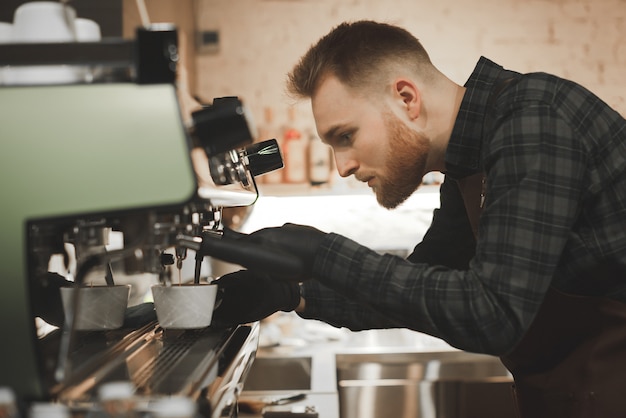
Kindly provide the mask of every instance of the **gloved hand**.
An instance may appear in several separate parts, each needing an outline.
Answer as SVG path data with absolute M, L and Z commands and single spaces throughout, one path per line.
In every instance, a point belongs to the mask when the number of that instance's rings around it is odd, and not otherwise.
M 213 313 L 212 323 L 218 326 L 228 326 L 252 322 L 263 319 L 280 310 L 288 312 L 294 310 L 300 302 L 300 296 L 299 285 L 294 282 L 272 279 L 264 275 L 255 273 L 248 270 L 242 270 L 222 276 L 214 282 L 218 285 L 218 294 L 217 307 Z
M 313 227 L 288 223 L 280 227 L 262 229 L 252 233 L 245 239 L 249 241 L 262 244 L 268 248 L 274 247 L 284 252 L 294 255 L 300 259 L 304 268 L 304 277 L 294 278 L 295 279 L 310 279 L 316 254 L 322 242 L 327 234 Z

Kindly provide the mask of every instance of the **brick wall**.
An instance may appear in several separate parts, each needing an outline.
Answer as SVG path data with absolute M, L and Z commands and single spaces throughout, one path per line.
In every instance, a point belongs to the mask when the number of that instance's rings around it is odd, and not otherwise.
M 273 106 L 279 122 L 285 120 L 290 103 L 284 94 L 285 75 L 309 46 L 343 20 L 372 19 L 401 25 L 418 37 L 427 49 L 434 63 L 454 81 L 463 85 L 481 54 L 508 68 L 523 72 L 544 71 L 575 80 L 593 91 L 626 116 L 626 0 L 440 0 L 436 1 L 400 0 L 195 0 L 196 24 L 199 30 L 218 30 L 220 39 L 218 51 L 199 54 L 197 60 L 196 94 L 208 102 L 216 97 L 236 94 L 245 100 L 257 121 L 261 121 L 263 106 Z M 298 105 L 298 115 L 302 124 L 312 124 L 308 103 Z

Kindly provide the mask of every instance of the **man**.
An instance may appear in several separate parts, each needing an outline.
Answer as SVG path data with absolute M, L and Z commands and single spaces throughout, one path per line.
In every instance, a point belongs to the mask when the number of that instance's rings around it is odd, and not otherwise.
M 354 329 L 405 327 L 439 337 L 459 349 L 499 356 L 514 376 L 517 403 L 522 417 L 618 417 L 626 413 L 626 320 L 626 120 L 595 96 L 575 83 L 543 73 L 518 74 L 481 57 L 465 86 L 457 85 L 435 68 L 418 40 L 401 28 L 369 21 L 341 24 L 311 47 L 289 75 L 289 90 L 297 97 L 310 98 L 318 133 L 333 149 L 339 173 L 368 183 L 382 206 L 393 209 L 417 189 L 424 174 L 437 170 L 446 174 L 441 189 L 441 203 L 424 238 L 407 260 L 389 255 L 380 255 L 342 236 L 299 225 L 262 229 L 243 239 L 275 247 L 300 259 L 306 272 L 290 281 L 255 271 L 240 271 L 219 280 L 225 292 L 223 307 L 216 311 L 216 319 L 244 322 L 262 318 L 277 310 L 296 310 L 300 316 Z

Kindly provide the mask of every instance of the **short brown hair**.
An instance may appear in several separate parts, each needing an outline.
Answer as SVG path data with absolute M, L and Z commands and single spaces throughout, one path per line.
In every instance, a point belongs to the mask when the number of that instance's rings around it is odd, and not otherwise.
M 392 65 L 402 65 L 425 76 L 433 68 L 429 56 L 417 38 L 404 29 L 387 24 L 364 20 L 351 23 L 345 22 L 337 26 L 310 48 L 288 75 L 287 86 L 288 93 L 297 98 L 311 98 L 320 82 L 326 74 L 333 74 L 343 83 L 352 88 L 368 88 L 386 82 L 380 78 Z

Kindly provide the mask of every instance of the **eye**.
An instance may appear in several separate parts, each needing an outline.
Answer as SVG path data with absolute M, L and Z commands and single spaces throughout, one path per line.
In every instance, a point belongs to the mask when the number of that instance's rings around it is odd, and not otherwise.
M 335 145 L 339 147 L 346 147 L 351 145 L 352 143 L 353 137 L 353 133 L 351 132 L 346 132 L 339 135 L 338 136 L 337 140 Z

